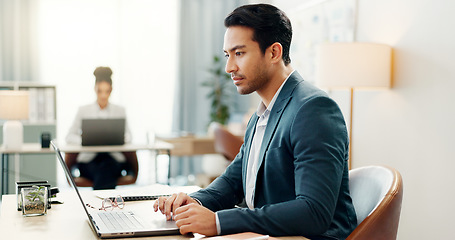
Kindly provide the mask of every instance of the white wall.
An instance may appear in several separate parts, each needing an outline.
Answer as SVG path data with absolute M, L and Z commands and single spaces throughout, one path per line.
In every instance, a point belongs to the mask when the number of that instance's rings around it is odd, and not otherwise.
M 455 101 L 453 91 L 455 87 L 455 33 L 450 23 L 455 22 L 454 10 L 455 2 L 451 0 L 432 1 L 428 0 L 359 0 L 358 41 L 371 41 L 389 44 L 394 47 L 394 88 L 388 91 L 375 93 L 359 92 L 356 96 L 356 114 L 354 118 L 355 124 L 353 128 L 356 147 L 353 154 L 355 167 L 379 163 L 394 166 L 401 172 L 404 180 L 404 199 L 398 239 L 453 239 L 453 222 L 455 190 L 454 186 L 455 174 L 453 175 L 455 150 L 452 146 L 455 133 L 455 109 L 452 105 Z
M 455 21 L 455 0 L 358 0 L 357 41 L 364 41 L 388 44 L 394 48 L 394 88 L 383 91 L 355 91 L 353 126 L 353 167 L 382 164 L 393 166 L 401 172 L 404 180 L 404 197 L 398 239 L 453 239 L 453 216 L 455 212 L 455 187 L 454 160 L 455 150 L 453 146 L 455 133 L 455 93 L 455 32 L 451 26 Z M 285 11 L 303 2 L 287 0 L 273 1 Z M 349 100 L 345 92 L 333 93 L 346 113 Z
M 132 131 L 134 142 L 146 142 L 146 131 L 166 133 L 171 131 L 174 86 L 177 76 L 178 31 L 179 11 L 178 0 L 160 2 L 141 0 L 39 0 L 37 25 L 40 72 L 40 81 L 57 84 L 57 122 L 58 140 L 63 140 L 73 120 L 78 107 L 96 101 L 93 71 L 98 66 L 110 66 L 113 71 L 113 90 L 110 102 L 122 105 L 126 108 L 130 127 Z

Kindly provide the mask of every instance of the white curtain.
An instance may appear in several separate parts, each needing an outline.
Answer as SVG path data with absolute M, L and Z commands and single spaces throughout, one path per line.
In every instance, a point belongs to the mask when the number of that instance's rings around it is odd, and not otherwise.
M 237 7 L 244 4 L 246 0 L 181 0 L 180 46 L 179 69 L 179 73 L 176 94 L 174 118 L 174 123 L 173 127 L 175 131 L 186 131 L 201 134 L 205 134 L 209 123 L 209 116 L 210 102 L 206 97 L 208 89 L 200 85 L 210 77 L 208 71 L 212 66 L 214 56 L 224 57 L 223 42 L 225 29 L 224 24 L 224 18 Z
M 224 24 L 224 18 L 237 7 L 246 3 L 246 0 L 180 0 L 181 11 L 180 15 L 179 74 L 176 86 L 176 92 L 174 104 L 174 115 L 173 130 L 177 132 L 183 131 L 198 134 L 206 134 L 209 121 L 210 102 L 206 97 L 208 89 L 200 85 L 210 77 L 208 70 L 212 67 L 213 59 L 215 55 L 223 58 L 223 42 L 225 29 Z M 182 158 L 178 161 L 171 161 L 171 175 L 181 175 L 185 176 L 202 171 L 200 158 L 186 159 Z M 246 98 L 241 98 L 246 101 L 250 104 Z
M 0 81 L 36 81 L 37 66 L 36 55 L 35 35 L 36 26 L 34 25 L 36 21 L 33 9 L 35 1 L 31 0 L 0 0 Z

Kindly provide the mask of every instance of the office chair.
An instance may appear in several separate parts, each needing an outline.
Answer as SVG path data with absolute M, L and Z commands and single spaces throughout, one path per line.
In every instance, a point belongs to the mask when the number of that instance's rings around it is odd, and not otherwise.
M 399 172 L 391 167 L 381 166 L 369 166 L 355 169 L 349 171 L 350 191 L 357 217 L 358 226 L 354 230 L 348 237 L 347 240 L 376 239 L 392 240 L 397 238 L 397 234 L 402 202 L 403 190 L 403 185 L 401 176 Z
M 239 152 L 240 148 L 243 143 L 243 141 L 240 137 L 236 136 L 230 132 L 222 125 L 218 123 L 212 123 L 210 127 L 211 127 L 214 135 L 214 143 L 215 151 L 223 155 L 227 160 L 232 161 Z
M 117 181 L 117 185 L 126 185 L 133 184 L 136 182 L 139 170 L 138 163 L 137 155 L 136 152 L 122 152 L 125 157 L 127 162 L 129 163 L 134 175 L 128 175 L 120 177 Z M 77 163 L 77 159 L 78 153 L 65 153 L 65 162 L 70 170 L 71 170 L 73 166 Z M 77 186 L 82 187 L 93 187 L 93 182 L 90 180 L 84 177 L 75 177 L 74 179 Z

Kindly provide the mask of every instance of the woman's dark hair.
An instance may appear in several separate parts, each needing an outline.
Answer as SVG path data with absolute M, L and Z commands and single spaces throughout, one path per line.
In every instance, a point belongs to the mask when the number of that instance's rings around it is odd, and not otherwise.
M 290 21 L 283 11 L 269 4 L 254 4 L 252 5 L 245 5 L 237 8 L 225 18 L 224 23 L 226 27 L 237 26 L 243 26 L 252 28 L 254 32 L 252 40 L 258 42 L 261 51 L 265 54 L 266 49 L 271 45 L 276 42 L 280 43 L 283 48 L 283 58 L 285 65 L 288 65 L 291 61 L 289 54 L 292 35 L 292 27 Z
M 108 67 L 97 67 L 93 73 L 96 78 L 95 83 L 96 84 L 97 84 L 104 81 L 105 82 L 109 83 L 112 87 L 112 80 L 111 78 L 112 74 L 112 70 Z

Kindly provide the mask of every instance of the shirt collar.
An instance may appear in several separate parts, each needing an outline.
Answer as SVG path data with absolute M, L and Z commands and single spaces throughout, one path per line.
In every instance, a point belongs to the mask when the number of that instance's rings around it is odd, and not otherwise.
M 99 111 L 105 111 L 110 109 L 110 104 L 108 101 L 108 103 L 104 109 L 101 109 L 101 108 L 98 103 L 99 102 L 94 101 L 96 102 L 94 103 Z
M 266 114 L 266 112 L 271 112 L 271 111 L 276 100 L 283 87 L 287 81 L 289 77 L 293 74 L 295 70 L 293 70 L 284 81 L 279 88 L 272 99 L 268 107 L 266 108 L 265 104 L 262 101 L 260 102 L 256 112 L 257 116 L 260 116 Z

